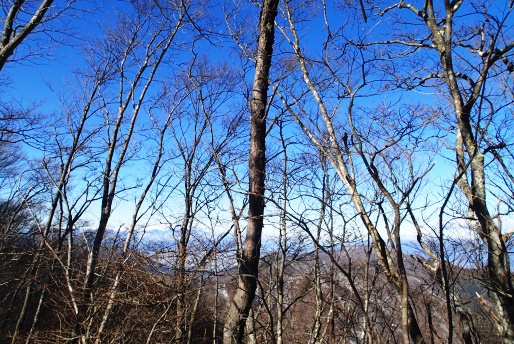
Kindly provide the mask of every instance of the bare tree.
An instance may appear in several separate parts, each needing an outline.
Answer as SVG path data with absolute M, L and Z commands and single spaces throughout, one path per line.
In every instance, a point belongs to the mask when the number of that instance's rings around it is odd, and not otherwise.
M 486 188 L 487 181 L 491 184 L 498 182 L 487 175 L 487 156 L 501 164 L 498 158 L 507 144 L 508 137 L 498 137 L 491 131 L 502 118 L 502 103 L 495 104 L 499 98 L 494 93 L 494 84 L 500 75 L 507 75 L 513 71 L 512 56 L 514 45 L 512 37 L 509 33 L 513 12 L 512 3 L 505 2 L 498 9 L 488 6 L 485 2 L 475 3 L 464 1 L 445 1 L 439 5 L 427 0 L 420 7 L 403 1 L 385 8 L 380 14 L 384 16 L 397 9 L 414 16 L 411 22 L 422 24 L 423 30 L 416 35 L 399 39 L 395 44 L 411 47 L 412 51 L 436 57 L 434 61 L 435 72 L 424 75 L 418 74 L 406 79 L 408 87 L 434 86 L 442 82 L 441 88 L 455 115 L 452 133 L 455 137 L 456 175 L 456 183 L 466 198 L 469 208 L 468 218 L 476 233 L 483 241 L 487 248 L 487 273 L 495 309 L 490 314 L 505 343 L 512 343 L 514 339 L 514 294 L 509 259 L 501 226 L 495 222 L 495 217 L 501 219 L 501 214 L 495 215 L 490 208 L 488 196 L 495 195 Z M 462 21 L 461 18 L 470 15 L 471 20 Z
M 223 182 L 217 182 L 219 176 L 215 171 L 216 159 L 237 136 L 238 132 L 231 124 L 227 130 L 223 130 L 222 116 L 219 112 L 222 107 L 227 105 L 235 85 L 232 70 L 224 64 L 216 65 L 209 63 L 206 57 L 198 57 L 193 48 L 193 58 L 186 67 L 177 77 L 178 83 L 186 96 L 186 100 L 171 121 L 171 141 L 174 142 L 172 168 L 168 175 L 178 174 L 169 182 L 177 183 L 169 186 L 168 204 L 162 211 L 163 217 L 173 232 L 176 255 L 174 282 L 177 295 L 175 309 L 176 319 L 174 329 L 176 341 L 187 343 L 191 341 L 192 323 L 196 316 L 199 300 L 204 291 L 203 279 L 205 275 L 201 272 L 216 247 L 207 248 L 207 254 L 201 258 L 196 257 L 200 229 L 205 226 L 205 219 L 210 218 L 217 209 L 216 205 L 224 193 Z M 214 126 L 220 129 L 215 139 L 211 131 Z M 169 99 L 172 104 L 176 101 L 174 97 Z M 216 239 L 211 245 L 217 246 Z
M 30 1 L 22 0 L 10 1 L 8 6 L 4 1 L 2 4 L 2 9 L 5 16 L 3 21 L 2 38 L 0 44 L 0 71 L 14 54 L 17 48 L 26 40 L 28 36 L 36 32 L 38 27 L 48 21 L 58 16 L 65 9 L 61 9 L 55 13 L 51 13 L 49 17 L 47 13 L 53 5 L 54 0 L 44 0 L 34 3 Z M 69 1 L 65 7 L 69 7 L 74 1 Z
M 92 334 L 87 331 L 94 306 L 94 286 L 97 266 L 103 241 L 111 215 L 115 198 L 127 185 L 119 185 L 123 167 L 127 165 L 127 161 L 134 155 L 134 142 L 132 138 L 137 129 L 138 117 L 143 111 L 143 106 L 158 70 L 171 47 L 176 35 L 183 27 L 187 9 L 180 6 L 175 7 L 167 2 L 160 3 L 154 2 L 146 4 L 136 2 L 125 12 L 119 12 L 115 26 L 109 28 L 105 38 L 97 42 L 90 49 L 90 72 L 100 85 L 105 85 L 105 91 L 100 94 L 101 98 L 93 112 L 104 113 L 106 151 L 101 164 L 100 211 L 99 222 L 92 241 L 83 282 L 83 296 L 91 302 L 82 302 L 77 311 L 77 327 L 81 328 L 82 341 Z M 106 69 L 107 73 L 99 73 Z M 171 14 L 165 17 L 165 13 Z
M 259 24 L 259 35 L 252 98 L 250 103 L 251 113 L 250 121 L 251 125 L 249 163 L 249 203 L 248 222 L 245 242 L 239 267 L 238 288 L 232 301 L 225 321 L 224 338 L 224 343 L 242 343 L 246 318 L 251 307 L 257 284 L 258 271 L 264 210 L 264 185 L 266 160 L 265 149 L 265 139 L 267 128 L 266 121 L 268 110 L 268 80 L 273 52 L 275 18 L 277 14 L 278 0 L 263 0 Z
M 294 62 L 289 62 L 305 82 L 305 88 L 296 86 L 284 87 L 279 93 L 285 106 L 311 142 L 320 150 L 324 152 L 345 186 L 357 213 L 366 229 L 371 236 L 375 252 L 382 268 L 396 294 L 400 306 L 404 343 L 409 342 L 409 336 L 416 343 L 424 343 L 423 334 L 411 300 L 401 238 L 401 228 L 406 214 L 404 206 L 412 201 L 420 181 L 430 169 L 430 165 L 414 166 L 416 150 L 409 142 L 419 140 L 423 137 L 423 128 L 433 121 L 433 115 L 420 115 L 432 113 L 430 109 L 406 105 L 396 113 L 390 110 L 389 103 L 374 109 L 358 108 L 355 104 L 360 94 L 372 96 L 375 90 L 367 86 L 369 82 L 374 83 L 380 75 L 374 74 L 370 68 L 375 62 L 375 58 L 352 48 L 340 28 L 333 29 L 325 16 L 327 29 L 326 40 L 321 47 L 321 53 L 318 58 L 309 57 L 301 44 L 300 24 L 306 17 L 305 11 L 295 3 L 285 2 L 286 25 L 280 27 L 283 36 L 291 46 Z M 341 100 L 346 98 L 346 121 L 339 118 Z M 304 97 L 306 93 L 311 95 L 315 110 Z M 335 80 L 334 87 L 328 87 L 327 80 Z M 398 163 L 406 163 L 407 167 L 400 167 Z

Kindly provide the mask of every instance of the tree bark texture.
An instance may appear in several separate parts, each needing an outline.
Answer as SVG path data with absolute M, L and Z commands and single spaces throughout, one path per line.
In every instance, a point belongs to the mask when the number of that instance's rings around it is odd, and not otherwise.
M 54 0 L 43 0 L 36 11 L 27 22 L 26 24 L 21 27 L 16 27 L 16 20 L 20 13 L 23 13 L 23 6 L 26 1 L 24 0 L 17 0 L 12 3 L 5 19 L 0 45 L 0 72 L 8 60 L 14 53 L 16 49 L 27 37 L 30 34 L 35 30 L 38 25 L 40 25 L 46 13 L 51 6 Z
M 507 252 L 500 229 L 496 225 L 489 211 L 486 198 L 484 154 L 477 139 L 478 135 L 473 130 L 472 110 L 479 98 L 488 73 L 494 64 L 514 48 L 513 44 L 507 45 L 503 50 L 490 47 L 481 67 L 479 76 L 473 85 L 472 92 L 467 96 L 457 81 L 458 77 L 454 64 L 452 47 L 453 17 L 460 6 L 452 7 L 450 3 L 445 2 L 446 20 L 441 29 L 435 19 L 432 1 L 428 1 L 426 23 L 433 35 L 432 39 L 438 51 L 444 76 L 455 111 L 456 123 L 456 156 L 458 172 L 461 176 L 458 185 L 468 200 L 470 209 L 475 217 L 475 230 L 487 247 L 488 258 L 487 263 L 487 271 L 493 298 L 498 314 L 494 319 L 496 328 L 502 338 L 503 343 L 514 343 L 514 289 L 509 267 L 505 260 Z
M 275 27 L 274 21 L 276 17 L 279 0 L 263 0 L 260 16 L 258 46 L 252 97 L 250 104 L 251 112 L 251 125 L 249 163 L 249 206 L 247 230 L 246 238 L 239 266 L 238 288 L 230 306 L 226 319 L 223 340 L 224 344 L 235 343 L 242 343 L 244 333 L 245 323 L 254 298 L 257 284 L 259 258 L 260 258 L 261 237 L 263 225 L 264 203 L 264 191 L 265 169 L 266 162 L 265 149 L 268 80 L 272 57 Z

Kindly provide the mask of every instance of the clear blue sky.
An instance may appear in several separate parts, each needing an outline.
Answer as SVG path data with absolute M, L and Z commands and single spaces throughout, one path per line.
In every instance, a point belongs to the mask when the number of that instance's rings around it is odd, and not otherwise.
M 34 104 L 39 104 L 38 110 L 49 116 L 60 109 L 59 96 L 69 91 L 67 82 L 75 83 L 72 70 L 83 65 L 84 61 L 80 48 L 83 42 L 101 33 L 99 27 L 103 26 L 105 22 L 113 20 L 114 9 L 123 3 L 116 1 L 105 1 L 98 9 L 91 13 L 85 12 L 80 20 L 69 22 L 77 38 L 68 38 L 65 45 L 47 43 L 51 46 L 46 57 L 28 60 L 8 67 L 2 72 L 10 77 L 12 84 L 5 88 L 2 95 L 3 99 L 11 99 L 28 107 Z M 369 23 L 349 24 L 344 21 L 353 19 L 341 15 L 341 11 L 337 7 L 329 8 L 328 17 L 331 22 L 331 30 L 335 33 L 343 24 L 350 37 L 356 29 L 362 36 L 371 31 L 371 38 L 389 34 L 391 29 L 382 29 L 370 18 Z M 310 17 L 303 27 L 305 32 L 302 38 L 306 53 L 315 58 L 320 58 L 319 50 L 323 45 L 327 32 L 322 15 Z M 440 190 L 436 187 L 444 180 L 450 179 L 456 166 L 442 157 L 452 157 L 451 149 L 442 152 L 441 157 L 429 176 L 435 185 L 431 189 L 434 193 L 432 197 L 439 198 Z M 239 63 L 233 51 L 236 47 L 228 44 L 218 47 L 203 41 L 197 45 L 206 49 L 198 49 L 200 54 L 206 54 L 218 62 L 227 59 L 229 64 L 239 68 Z M 409 96 L 403 96 L 404 102 L 421 103 L 431 105 L 435 104 L 434 98 L 438 96 L 433 89 L 427 89 L 427 93 L 414 92 L 404 93 Z M 364 106 L 374 106 L 373 102 L 397 100 L 398 94 L 390 92 L 365 100 L 370 104 L 358 104 Z M 126 221 L 126 217 L 131 214 L 131 209 L 129 205 L 125 208 L 119 207 L 113 215 L 112 224 Z M 244 38 L 248 40 L 252 35 L 254 28 L 242 26 L 247 30 Z M 249 83 L 252 75 L 251 63 L 243 82 Z M 34 38 L 45 44 L 45 36 L 37 34 Z M 281 49 L 276 46 L 277 60 L 281 57 Z M 409 73 L 408 67 L 401 70 L 402 73 Z M 92 213 L 98 213 L 98 208 L 92 207 Z M 185 57 L 177 55 L 175 59 L 179 60 Z M 253 8 L 251 13 L 256 14 L 257 10 Z M 345 116 L 343 107 L 340 115 Z M 255 23 L 254 18 L 247 23 Z M 86 2 L 81 4 L 88 6 Z M 132 204 L 133 200 L 127 203 Z

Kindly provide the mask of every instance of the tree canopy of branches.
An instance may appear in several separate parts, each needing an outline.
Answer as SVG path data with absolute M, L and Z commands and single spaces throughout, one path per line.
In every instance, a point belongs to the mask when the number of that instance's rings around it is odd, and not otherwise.
M 514 343 L 514 289 L 511 265 L 514 226 L 514 80 L 514 3 L 510 1 L 462 0 L 376 1 L 275 0 L 214 2 L 210 1 L 137 0 L 107 1 L 0 1 L 3 28 L 0 46 L 0 75 L 3 91 L 0 97 L 0 342 L 13 343 L 269 343 Z M 62 82 L 47 86 L 49 97 L 31 88 L 58 76 Z

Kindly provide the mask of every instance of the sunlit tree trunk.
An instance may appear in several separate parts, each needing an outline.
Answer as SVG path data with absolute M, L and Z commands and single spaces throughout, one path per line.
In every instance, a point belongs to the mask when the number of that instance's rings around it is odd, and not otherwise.
M 53 4 L 54 0 L 43 0 L 31 15 L 23 5 L 31 6 L 30 2 L 25 0 L 16 0 L 10 2 L 12 3 L 5 18 L 0 45 L 0 72 L 8 60 L 22 43 L 42 22 L 48 10 Z M 18 21 L 25 16 L 29 13 L 30 19 L 23 24 Z
M 259 33 L 252 98 L 250 103 L 251 117 L 249 165 L 249 206 L 247 232 L 245 242 L 239 267 L 238 286 L 236 293 L 232 301 L 226 318 L 224 332 L 224 344 L 242 343 L 244 332 L 244 325 L 254 298 L 257 283 L 264 210 L 264 186 L 266 159 L 265 151 L 268 81 L 273 51 L 274 35 L 275 30 L 274 21 L 277 14 L 278 0 L 263 0 L 259 24 Z
M 389 11 L 394 7 L 409 10 L 420 17 L 430 32 L 433 45 L 439 56 L 442 75 L 436 75 L 446 83 L 449 98 L 454 109 L 456 125 L 455 130 L 456 139 L 455 148 L 458 176 L 458 184 L 469 204 L 471 225 L 487 247 L 487 271 L 496 313 L 488 312 L 504 343 L 514 343 L 514 290 L 506 247 L 500 228 L 496 225 L 490 212 L 486 197 L 485 153 L 503 148 L 502 146 L 482 148 L 480 141 L 484 139 L 484 134 L 487 130 L 487 123 L 483 128 L 480 120 L 482 108 L 480 102 L 484 96 L 483 92 L 489 76 L 496 64 L 505 63 L 508 72 L 512 72 L 512 63 L 507 55 L 514 49 L 514 42 L 498 38 L 506 28 L 505 24 L 513 13 L 512 2 L 491 33 L 486 25 L 491 19 L 485 16 L 482 28 L 478 30 L 480 38 L 476 47 L 457 42 L 458 29 L 454 28 L 454 20 L 464 1 L 445 1 L 440 12 L 434 5 L 433 0 L 426 0 L 422 8 L 418 9 L 412 5 L 401 2 L 385 10 Z M 456 52 L 456 44 L 460 44 L 478 57 L 479 64 L 476 68 L 476 77 L 459 70 L 454 58 L 461 59 Z M 478 111 L 478 118 L 474 118 L 473 111 Z
M 320 120 L 323 124 L 323 130 L 317 123 L 310 127 L 310 119 L 305 120 L 281 97 L 290 114 L 315 146 L 325 153 L 347 190 L 352 200 L 353 205 L 366 229 L 370 233 L 379 262 L 399 302 L 402 319 L 403 339 L 404 343 L 409 343 L 409 335 L 414 342 L 419 344 L 424 343 L 423 335 L 416 318 L 409 296 L 409 287 L 400 238 L 401 208 L 416 184 L 427 172 L 416 177 L 412 176 L 410 186 L 401 191 L 402 195 L 399 201 L 393 197 L 397 190 L 390 191 L 384 184 L 386 176 L 380 174 L 373 162 L 381 153 L 370 153 L 363 147 L 369 138 L 361 137 L 353 121 L 354 116 L 353 112 L 356 93 L 365 85 L 354 86 L 349 92 L 348 99 L 348 125 L 351 137 L 355 139 L 353 146 L 355 154 L 350 153 L 348 135 L 342 137 L 337 129 L 333 114 L 329 112 L 322 95 L 311 75 L 309 68 L 308 58 L 304 55 L 296 29 L 293 14 L 293 9 L 286 3 L 288 26 L 289 32 L 283 34 L 289 41 L 298 62 L 304 81 L 320 112 Z M 391 219 L 386 217 L 384 208 L 379 210 L 385 224 L 389 236 L 387 244 L 371 219 L 369 211 L 365 207 L 366 198 L 361 194 L 358 183 L 363 176 L 355 174 L 354 156 L 360 158 L 363 164 L 363 170 L 388 204 L 393 215 Z M 400 189 L 398 185 L 394 185 L 395 189 Z M 280 28 L 284 33 L 286 28 Z M 401 137 L 393 139 L 399 141 Z M 389 169 L 388 173 L 395 172 Z
M 127 161 L 133 136 L 137 129 L 137 122 L 148 92 L 163 60 L 171 46 L 177 33 L 183 25 L 184 10 L 180 6 L 176 8 L 177 16 L 173 22 L 144 8 L 136 6 L 132 9 L 139 22 L 137 27 L 129 28 L 123 26 L 122 18 L 118 18 L 119 23 L 116 34 L 125 37 L 124 41 L 117 41 L 115 45 L 109 45 L 112 50 L 105 54 L 105 61 L 94 61 L 99 64 L 117 65 L 113 76 L 118 78 L 119 86 L 116 97 L 117 111 L 114 118 L 106 118 L 108 124 L 106 152 L 103 162 L 103 166 L 100 199 L 100 214 L 98 224 L 87 260 L 85 274 L 83 282 L 83 295 L 85 302 L 79 307 L 75 332 L 75 336 L 80 338 L 84 342 L 90 340 L 92 319 L 90 315 L 92 309 L 99 305 L 94 305 L 94 285 L 100 253 L 111 215 L 114 200 L 119 191 L 120 174 Z M 149 31 L 146 26 L 150 21 L 154 24 Z M 108 117 L 111 109 L 104 109 Z M 130 69 L 134 63 L 139 68 Z M 142 42 L 146 45 L 140 50 Z M 99 83 L 106 82 L 102 78 Z

